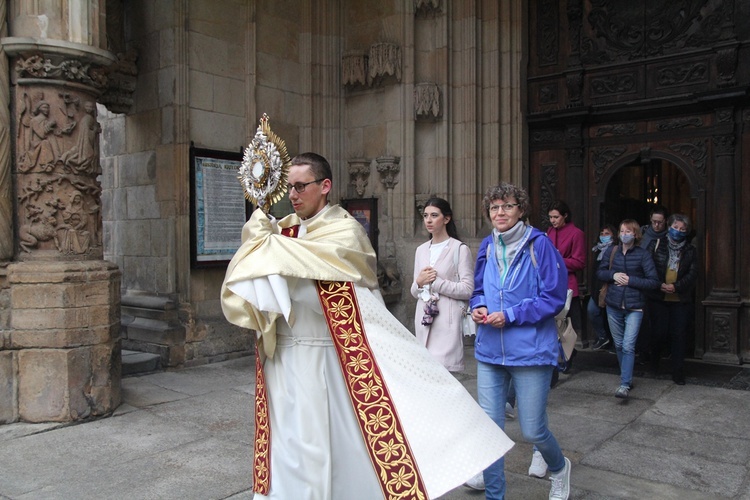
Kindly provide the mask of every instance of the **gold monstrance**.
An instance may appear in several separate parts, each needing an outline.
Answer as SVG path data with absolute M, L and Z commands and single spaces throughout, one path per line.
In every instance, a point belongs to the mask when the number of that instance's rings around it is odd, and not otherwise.
M 291 161 L 284 141 L 271 131 L 268 115 L 264 113 L 261 119 L 255 135 L 244 152 L 238 178 L 244 190 L 245 197 L 261 209 L 265 214 L 269 212 L 271 205 L 279 201 L 287 191 L 287 178 L 289 166 Z

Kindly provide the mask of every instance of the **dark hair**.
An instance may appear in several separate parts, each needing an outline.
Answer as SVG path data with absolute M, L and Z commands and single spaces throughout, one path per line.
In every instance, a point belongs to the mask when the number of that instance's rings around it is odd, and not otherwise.
M 618 230 L 613 224 L 607 223 L 600 227 L 600 233 L 605 229 L 609 230 L 612 236 L 614 245 L 615 244 L 617 244 L 618 240 Z M 598 242 L 598 235 L 596 241 Z
M 488 189 L 483 198 L 483 207 L 486 215 L 489 217 L 489 208 L 493 200 L 507 200 L 507 198 L 515 198 L 519 206 L 519 209 L 522 213 L 520 219 L 525 221 L 528 216 L 529 202 L 529 197 L 525 189 L 502 181 L 501 183 Z
M 296 155 L 291 161 L 291 165 L 308 165 L 315 179 L 320 180 L 327 179 L 333 182 L 332 175 L 332 171 L 329 162 L 322 156 L 316 153 L 311 152 L 307 152 Z
M 655 205 L 651 210 L 649 214 L 649 218 L 655 214 L 659 214 L 663 215 L 665 219 L 666 219 L 668 215 L 668 211 L 667 210 L 664 206 L 660 205 Z
M 553 210 L 557 211 L 563 216 L 566 223 L 570 222 L 571 216 L 570 208 L 565 201 L 561 200 L 555 200 L 548 209 L 548 213 Z
M 455 224 L 452 210 L 448 201 L 438 197 L 432 197 L 425 203 L 424 207 L 434 207 L 439 209 L 443 216 L 450 217 L 450 219 L 446 226 L 447 233 L 452 238 L 460 240 L 457 229 Z

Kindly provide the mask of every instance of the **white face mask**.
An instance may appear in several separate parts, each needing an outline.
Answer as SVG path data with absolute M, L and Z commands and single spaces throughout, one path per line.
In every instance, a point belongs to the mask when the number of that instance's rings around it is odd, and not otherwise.
M 635 235 L 626 233 L 624 234 L 620 234 L 620 241 L 624 244 L 629 244 L 633 242 L 635 238 Z

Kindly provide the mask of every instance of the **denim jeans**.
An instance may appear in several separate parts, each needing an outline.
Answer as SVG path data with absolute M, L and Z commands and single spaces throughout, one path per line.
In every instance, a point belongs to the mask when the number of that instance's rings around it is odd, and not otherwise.
M 605 328 L 604 315 L 603 309 L 598 306 L 597 302 L 593 296 L 589 299 L 587 306 L 587 314 L 590 322 L 596 335 L 596 340 L 603 341 L 607 339 L 607 333 Z
M 621 372 L 621 385 L 629 386 L 632 381 L 636 342 L 643 316 L 643 311 L 639 310 L 627 310 L 607 306 L 607 315 L 611 333 L 614 341 Z
M 536 445 L 547 463 L 549 471 L 556 472 L 561 471 L 565 464 L 561 448 L 549 429 L 546 408 L 553 366 L 507 366 L 490 364 L 478 361 L 477 372 L 477 383 L 479 404 L 493 421 L 504 429 L 505 419 L 505 404 L 510 384 L 513 383 L 516 395 L 516 413 L 524 439 Z M 485 494 L 488 500 L 504 499 L 505 491 L 504 458 L 501 458 L 483 471 L 486 488 Z

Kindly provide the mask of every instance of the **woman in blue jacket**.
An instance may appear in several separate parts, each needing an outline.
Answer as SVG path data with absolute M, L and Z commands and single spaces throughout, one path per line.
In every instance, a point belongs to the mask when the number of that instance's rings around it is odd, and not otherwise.
M 489 189 L 483 199 L 484 208 L 494 228 L 479 246 L 475 270 L 475 287 L 470 302 L 473 320 L 478 324 L 474 355 L 478 361 L 477 376 L 478 400 L 483 409 L 500 427 L 504 429 L 506 397 L 511 380 L 515 388 L 517 416 L 524 439 L 537 446 L 551 473 L 550 499 L 568 499 L 571 465 L 548 427 L 546 408 L 551 376 L 558 363 L 559 345 L 554 316 L 563 309 L 568 286 L 567 270 L 560 254 L 545 234 L 525 223 L 529 207 L 528 193 L 523 189 L 505 182 Z M 483 472 L 487 499 L 503 499 L 505 491 L 504 461 L 502 457 Z
M 640 225 L 634 219 L 626 219 L 620 224 L 619 237 L 620 244 L 607 249 L 601 259 L 597 277 L 604 283 L 609 283 L 605 300 L 609 326 L 614 341 L 621 372 L 621 381 L 614 397 L 628 398 L 632 385 L 632 381 L 636 342 L 643 316 L 643 310 L 646 302 L 645 291 L 659 288 L 660 283 L 651 254 L 645 249 L 639 246 L 641 235 Z M 610 254 L 616 252 L 613 259 L 610 268 Z

